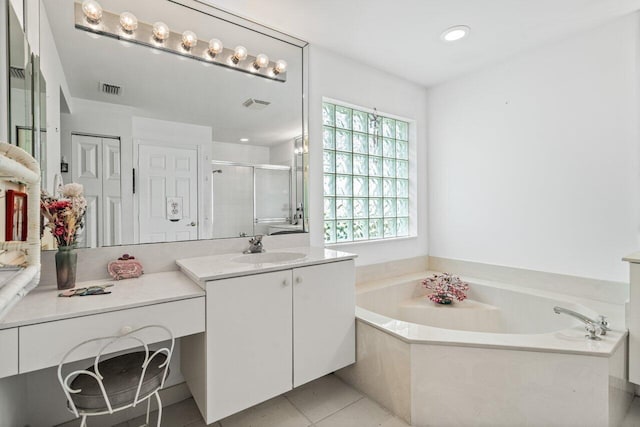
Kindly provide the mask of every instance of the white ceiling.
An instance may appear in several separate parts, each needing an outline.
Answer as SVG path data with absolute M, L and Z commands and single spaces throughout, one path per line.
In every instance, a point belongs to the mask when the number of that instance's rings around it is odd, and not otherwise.
M 359 61 L 426 86 L 436 84 L 545 43 L 567 37 L 581 30 L 598 26 L 605 22 L 640 9 L 640 0 L 370 0 L 204 0 L 216 6 L 353 58 Z M 471 26 L 471 32 L 468 38 L 456 43 L 443 43 L 439 36 L 446 28 L 461 24 Z

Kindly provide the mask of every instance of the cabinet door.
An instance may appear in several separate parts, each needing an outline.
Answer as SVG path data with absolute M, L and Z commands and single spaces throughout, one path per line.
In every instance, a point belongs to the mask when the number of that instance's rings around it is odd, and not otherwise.
M 278 395 L 292 388 L 292 317 L 291 270 L 207 282 L 207 385 L 207 422 L 215 421 Z
M 18 328 L 9 328 L 11 329 L 0 330 L 0 378 L 18 374 Z
M 640 264 L 631 262 L 630 267 L 630 295 L 627 313 L 628 318 L 627 323 L 629 330 L 629 381 L 636 384 L 640 384 Z
M 355 273 L 353 260 L 293 269 L 294 295 L 293 309 L 294 315 L 294 388 L 355 362 Z

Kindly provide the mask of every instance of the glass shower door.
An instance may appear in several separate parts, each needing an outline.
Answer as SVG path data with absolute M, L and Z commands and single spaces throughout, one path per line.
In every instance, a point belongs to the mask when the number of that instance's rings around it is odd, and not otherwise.
M 244 165 L 218 164 L 214 163 L 212 167 L 213 205 L 213 238 L 241 237 L 254 235 L 254 188 L 253 167 Z
M 285 166 L 266 165 L 262 166 L 255 166 L 255 210 L 256 234 L 270 234 L 270 230 L 272 226 L 289 224 L 291 217 L 291 169 Z

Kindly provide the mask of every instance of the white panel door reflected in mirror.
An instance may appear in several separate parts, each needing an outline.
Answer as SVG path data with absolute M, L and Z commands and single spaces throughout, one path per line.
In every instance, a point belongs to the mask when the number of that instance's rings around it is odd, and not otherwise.
M 136 179 L 136 190 L 138 197 L 139 243 L 162 242 L 185 240 L 194 240 L 198 238 L 198 167 L 197 162 L 198 152 L 195 147 L 187 147 L 173 148 L 142 141 L 138 146 L 138 173 Z M 180 212 L 172 215 L 168 210 L 168 202 L 169 198 L 180 199 Z
M 86 248 L 105 246 L 119 245 L 123 243 L 123 232 L 122 228 L 123 216 L 123 198 L 121 192 L 121 146 L 119 138 L 113 137 L 73 134 L 71 138 L 71 150 L 72 154 L 71 169 L 72 181 L 82 184 L 84 188 L 84 195 L 87 201 L 87 209 L 84 228 L 79 237 L 78 246 Z M 132 200 L 131 195 L 124 195 L 125 203 L 131 204 Z

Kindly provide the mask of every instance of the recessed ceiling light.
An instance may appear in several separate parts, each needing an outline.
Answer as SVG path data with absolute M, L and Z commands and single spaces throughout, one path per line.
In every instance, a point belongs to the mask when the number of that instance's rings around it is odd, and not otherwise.
M 247 138 L 240 138 L 240 142 L 247 142 L 250 140 Z
M 465 37 L 469 34 L 470 28 L 464 25 L 459 25 L 451 27 L 446 30 L 441 34 L 441 38 L 443 41 L 450 42 L 457 41 Z

